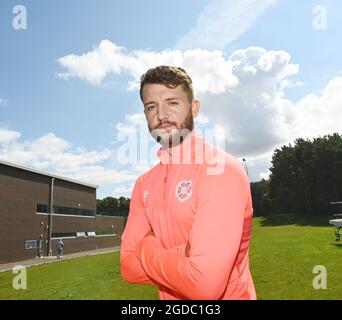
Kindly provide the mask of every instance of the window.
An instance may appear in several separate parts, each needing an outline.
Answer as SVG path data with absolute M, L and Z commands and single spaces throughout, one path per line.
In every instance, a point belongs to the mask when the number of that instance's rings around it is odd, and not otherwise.
M 76 237 L 86 237 L 86 232 L 76 232 Z
M 48 205 L 42 204 L 37 204 L 37 212 L 44 213 L 50 213 L 50 207 Z
M 96 233 L 94 232 L 87 232 L 87 236 L 90 237 L 95 237 L 96 235 Z
M 113 231 L 97 231 L 96 234 L 97 236 L 104 235 L 115 235 L 117 234 Z
M 71 232 L 73 233 L 52 233 L 52 238 L 59 238 L 72 237 L 76 237 L 76 232 Z
M 57 206 L 53 206 L 53 214 L 75 215 L 82 216 L 95 216 L 95 210 L 78 208 L 67 207 Z M 42 213 L 50 213 L 50 205 L 44 204 L 37 204 L 37 212 Z
M 26 240 L 25 243 L 25 249 L 36 249 L 37 247 L 37 241 L 35 240 Z

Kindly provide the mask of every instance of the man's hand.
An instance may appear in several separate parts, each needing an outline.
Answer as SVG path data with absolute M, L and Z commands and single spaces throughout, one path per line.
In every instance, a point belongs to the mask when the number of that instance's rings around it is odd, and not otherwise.
M 185 256 L 188 257 L 190 256 L 189 253 L 191 247 L 190 246 L 190 242 L 188 241 L 185 248 Z M 147 237 L 151 235 L 154 237 L 155 237 L 155 235 L 153 231 L 151 230 L 149 230 L 144 236 L 143 238 Z
M 140 241 L 137 247 L 137 253 L 139 252 L 139 248 L 140 248 L 142 244 L 141 244 L 145 238 L 152 235 L 154 238 L 155 236 L 152 230 L 150 229 L 143 237 Z

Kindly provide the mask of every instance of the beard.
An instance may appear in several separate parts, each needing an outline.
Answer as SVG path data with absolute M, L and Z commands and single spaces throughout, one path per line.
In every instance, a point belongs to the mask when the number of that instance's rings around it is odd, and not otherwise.
M 188 134 L 192 131 L 194 127 L 194 123 L 192 113 L 190 109 L 189 112 L 182 123 L 178 125 L 176 122 L 169 121 L 160 123 L 154 128 L 148 126 L 151 134 L 156 141 L 164 147 L 171 148 L 182 143 Z M 163 130 L 165 129 L 157 129 L 163 124 L 169 124 L 174 126 L 177 128 L 172 128 L 170 133 L 169 129 Z

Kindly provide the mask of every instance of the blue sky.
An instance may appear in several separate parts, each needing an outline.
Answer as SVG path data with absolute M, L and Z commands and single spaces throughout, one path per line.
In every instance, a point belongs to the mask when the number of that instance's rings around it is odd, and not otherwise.
M 116 67 L 114 49 L 123 46 L 121 56 L 147 68 L 158 62 L 170 62 L 167 52 L 187 52 L 193 58 L 181 60 L 199 84 L 198 96 L 203 100 L 202 110 L 207 119 L 199 121 L 198 126 L 204 128 L 220 126 L 227 130 L 229 151 L 239 158 L 247 157 L 252 181 L 266 176 L 272 150 L 279 145 L 290 142 L 297 136 L 311 137 L 341 130 L 342 114 L 339 108 L 342 97 L 340 93 L 342 72 L 340 33 L 342 29 L 342 1 L 246 0 L 196 0 L 164 2 L 153 0 L 133 1 L 86 0 L 13 1 L 0 1 L 0 159 L 6 160 L 90 182 L 99 185 L 98 197 L 130 195 L 135 179 L 153 164 L 141 167 L 118 163 L 116 152 L 119 145 L 117 135 L 120 130 L 137 128 L 142 109 L 137 90 L 128 90 L 129 83 L 136 80 L 137 72 L 143 69 L 128 65 L 120 66 L 120 73 L 113 71 Z M 15 30 L 12 25 L 14 6 L 25 5 L 27 12 L 27 30 Z M 100 44 L 105 40 L 107 44 L 101 52 L 108 53 L 110 62 L 81 58 L 86 53 L 99 53 Z M 214 50 L 220 53 L 227 63 L 227 74 L 211 63 Z M 314 19 L 326 12 L 326 28 L 318 30 L 313 27 Z M 72 62 L 81 63 L 79 68 L 73 68 L 69 61 L 62 63 L 60 59 L 73 54 Z M 94 78 L 98 68 L 105 70 L 104 77 Z M 313 12 L 313 8 L 318 5 L 326 11 Z M 209 73 L 209 82 L 200 84 Z M 213 82 L 223 90 L 213 90 Z M 141 51 L 150 58 L 136 54 L 137 50 Z M 196 59 L 202 63 L 195 64 Z

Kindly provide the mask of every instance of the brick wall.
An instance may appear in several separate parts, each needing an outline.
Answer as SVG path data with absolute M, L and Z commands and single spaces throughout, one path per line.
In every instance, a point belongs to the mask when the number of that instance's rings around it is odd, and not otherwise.
M 25 250 L 25 240 L 48 239 L 48 215 L 36 214 L 37 203 L 50 204 L 51 182 L 50 177 L 0 163 L 0 263 L 23 260 L 36 257 L 37 253 L 36 249 Z M 52 233 L 87 231 L 117 231 L 118 236 L 75 239 L 66 239 L 66 249 L 65 253 L 109 247 L 119 245 L 125 219 L 116 217 L 97 217 L 89 218 L 65 216 L 53 216 Z M 54 183 L 54 205 L 96 210 L 96 189 L 86 186 L 55 178 Z M 51 248 L 54 249 L 54 241 Z

